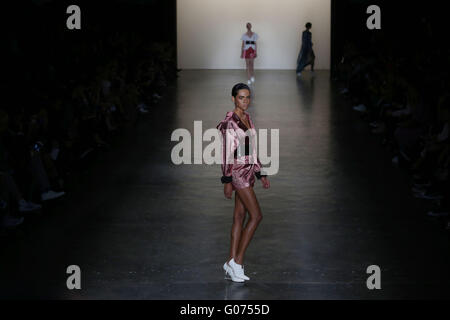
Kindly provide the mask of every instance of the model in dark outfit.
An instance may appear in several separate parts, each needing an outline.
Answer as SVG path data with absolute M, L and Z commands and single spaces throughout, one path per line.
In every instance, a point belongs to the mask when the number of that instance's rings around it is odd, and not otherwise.
M 306 23 L 306 29 L 302 35 L 302 45 L 297 61 L 297 67 L 296 72 L 299 77 L 306 66 L 311 65 L 311 71 L 314 71 L 315 56 L 314 52 L 312 48 L 313 44 L 312 43 L 312 35 L 310 31 L 311 27 L 312 27 L 311 23 Z
M 223 149 L 222 176 L 221 180 L 224 185 L 224 193 L 226 198 L 231 199 L 233 190 L 235 193 L 235 204 L 231 236 L 230 257 L 223 267 L 227 276 L 236 282 L 242 282 L 249 279 L 244 273 L 242 264 L 245 252 L 257 227 L 262 219 L 262 214 L 253 189 L 255 177 L 262 181 L 264 188 L 268 189 L 270 185 L 266 175 L 261 175 L 261 164 L 257 156 L 255 143 L 250 143 L 256 135 L 256 131 L 250 116 L 246 111 L 250 103 L 250 90 L 247 85 L 240 83 L 233 87 L 232 94 L 232 99 L 235 105 L 235 110 L 227 113 L 225 119 L 218 124 L 217 129 L 221 131 Z M 246 227 L 242 228 L 247 211 L 250 215 Z

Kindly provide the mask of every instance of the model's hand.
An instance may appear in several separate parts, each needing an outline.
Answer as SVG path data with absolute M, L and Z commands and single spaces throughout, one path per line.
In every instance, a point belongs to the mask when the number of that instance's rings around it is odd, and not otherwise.
M 255 51 L 254 58 L 257 58 L 257 53 Z
M 261 177 L 261 181 L 263 185 L 264 190 L 265 189 L 269 189 L 270 188 L 270 184 L 269 180 L 265 177 Z
M 232 185 L 231 183 L 228 183 L 224 184 L 224 194 L 227 199 L 231 199 L 232 197 Z
M 245 58 L 244 57 L 244 55 L 245 54 L 241 53 L 241 59 Z

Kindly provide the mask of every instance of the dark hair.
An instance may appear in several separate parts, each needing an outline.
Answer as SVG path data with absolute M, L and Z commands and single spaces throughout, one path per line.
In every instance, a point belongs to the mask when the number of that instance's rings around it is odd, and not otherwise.
M 235 85 L 232 89 L 232 96 L 235 97 L 236 97 L 240 89 L 241 90 L 245 89 L 248 90 L 250 93 L 251 91 L 248 85 L 247 85 L 243 83 L 239 83 Z
M 306 23 L 305 27 L 309 29 L 310 27 L 311 29 L 312 25 L 309 21 L 308 23 Z

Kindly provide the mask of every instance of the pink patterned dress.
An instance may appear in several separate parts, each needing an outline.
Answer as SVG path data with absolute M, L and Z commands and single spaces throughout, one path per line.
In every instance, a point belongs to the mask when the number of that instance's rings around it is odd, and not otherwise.
M 217 129 L 221 132 L 222 138 L 222 173 L 223 175 L 221 179 L 222 183 L 232 183 L 233 190 L 253 187 L 255 182 L 255 175 L 258 180 L 267 175 L 261 175 L 261 164 L 257 156 L 256 139 L 256 131 L 249 114 L 244 112 L 251 127 L 250 129 L 242 122 L 237 114 L 232 111 L 226 113 L 225 119 L 218 124 Z

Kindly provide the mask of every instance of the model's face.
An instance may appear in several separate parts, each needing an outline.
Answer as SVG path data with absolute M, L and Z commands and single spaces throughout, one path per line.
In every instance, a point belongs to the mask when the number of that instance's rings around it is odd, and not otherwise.
M 250 30 L 251 30 L 252 26 L 249 22 L 247 25 L 247 29 Z
M 250 104 L 250 101 L 251 99 L 249 90 L 245 89 L 240 89 L 242 90 L 239 90 L 237 95 L 236 97 L 232 97 L 232 99 L 236 107 L 244 111 L 246 111 L 248 108 Z

